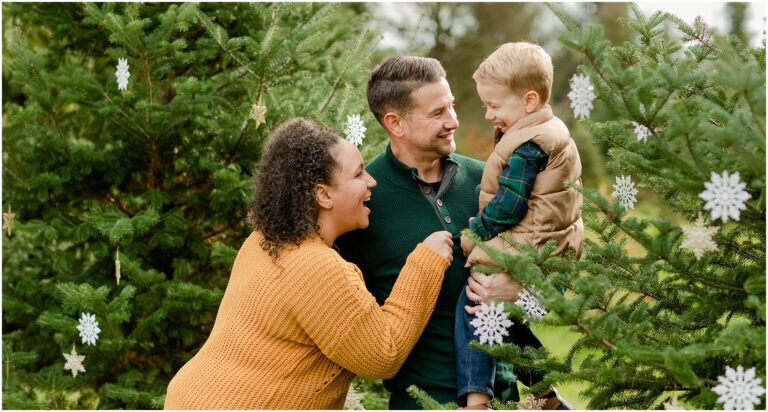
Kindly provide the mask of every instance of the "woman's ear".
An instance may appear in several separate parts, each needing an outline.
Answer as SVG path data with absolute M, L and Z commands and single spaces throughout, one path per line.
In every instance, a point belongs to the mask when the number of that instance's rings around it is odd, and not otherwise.
M 385 128 L 389 133 L 391 135 L 401 137 L 404 133 L 404 128 L 403 121 L 402 117 L 398 114 L 393 112 L 387 112 L 382 119 L 382 122 Z
M 523 97 L 524 101 L 524 107 L 527 114 L 529 114 L 536 110 L 539 105 L 539 96 L 537 92 L 533 90 L 530 90 L 525 93 Z
M 324 184 L 317 183 L 315 187 L 314 192 L 315 199 L 319 206 L 324 209 L 331 209 L 333 206 L 333 201 L 330 192 L 330 187 Z

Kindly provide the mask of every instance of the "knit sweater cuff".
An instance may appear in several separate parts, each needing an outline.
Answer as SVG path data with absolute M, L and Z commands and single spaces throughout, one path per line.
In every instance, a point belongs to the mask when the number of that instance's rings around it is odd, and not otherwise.
M 450 265 L 452 263 L 440 255 L 428 246 L 422 243 L 419 243 L 412 253 L 408 256 L 407 261 L 410 261 L 417 265 L 426 269 L 430 269 L 439 268 L 441 275 Z

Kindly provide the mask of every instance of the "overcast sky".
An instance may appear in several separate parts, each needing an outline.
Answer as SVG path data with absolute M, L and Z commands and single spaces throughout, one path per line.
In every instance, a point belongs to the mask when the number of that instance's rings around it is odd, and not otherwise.
M 647 17 L 656 11 L 665 11 L 677 16 L 692 24 L 696 16 L 701 16 L 707 24 L 715 28 L 721 33 L 727 32 L 728 26 L 727 14 L 725 8 L 726 2 L 677 0 L 679 1 L 639 1 L 638 6 Z M 747 31 L 751 39 L 750 46 L 755 47 L 761 44 L 766 23 L 766 2 L 749 2 Z M 385 13 L 390 16 L 396 15 L 403 21 L 410 21 L 414 27 L 419 19 L 419 13 L 413 5 L 406 2 L 389 2 L 375 4 L 373 13 L 374 19 L 378 13 Z M 408 39 L 403 39 L 393 30 L 388 30 L 385 25 L 377 25 L 377 29 L 382 32 L 383 38 L 380 46 L 385 48 L 392 47 L 398 52 L 402 52 L 407 46 Z M 556 3 L 567 10 L 572 2 Z M 428 43 L 434 40 L 426 38 L 429 34 L 423 33 L 420 37 Z M 551 15 L 553 23 L 561 25 L 554 15 Z M 459 21 L 457 25 L 473 23 Z

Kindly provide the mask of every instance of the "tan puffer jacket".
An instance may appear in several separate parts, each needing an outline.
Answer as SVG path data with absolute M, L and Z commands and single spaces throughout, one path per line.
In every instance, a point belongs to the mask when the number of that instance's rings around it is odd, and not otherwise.
M 519 146 L 528 141 L 536 143 L 549 157 L 546 168 L 538 173 L 528 201 L 529 210 L 523 219 L 505 232 L 518 242 L 532 244 L 541 249 L 549 239 L 555 239 L 559 245 L 553 254 L 558 255 L 571 248 L 580 257 L 582 250 L 584 233 L 583 222 L 581 216 L 582 196 L 577 190 L 565 188 L 565 181 L 573 181 L 581 185 L 581 174 L 582 168 L 577 148 L 564 123 L 552 114 L 552 108 L 548 105 L 538 111 L 530 114 L 520 120 L 504 134 L 486 163 L 482 177 L 479 205 L 481 211 L 494 196 L 499 187 L 498 181 L 507 159 Z M 468 256 L 466 267 L 476 264 L 498 266 L 482 249 L 478 247 L 466 236 L 462 236 L 461 242 L 464 253 Z M 513 253 L 518 253 L 514 248 L 498 236 L 485 243 L 493 247 Z

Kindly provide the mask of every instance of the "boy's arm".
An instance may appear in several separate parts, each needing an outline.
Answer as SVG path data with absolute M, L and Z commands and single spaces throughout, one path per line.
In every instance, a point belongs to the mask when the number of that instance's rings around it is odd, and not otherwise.
M 522 145 L 510 155 L 499 178 L 499 189 L 489 203 L 475 217 L 470 223 L 470 228 L 484 240 L 488 240 L 518 223 L 524 217 L 528 210 L 527 200 L 532 190 L 537 174 L 546 167 L 548 156 L 534 143 L 529 141 Z

